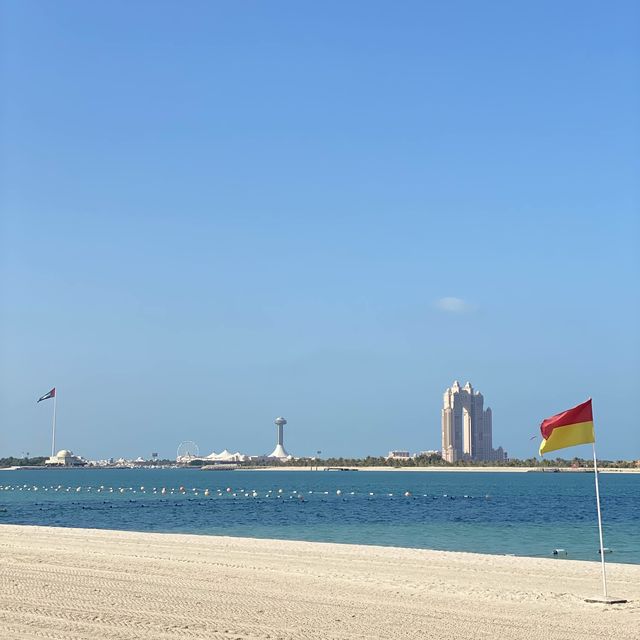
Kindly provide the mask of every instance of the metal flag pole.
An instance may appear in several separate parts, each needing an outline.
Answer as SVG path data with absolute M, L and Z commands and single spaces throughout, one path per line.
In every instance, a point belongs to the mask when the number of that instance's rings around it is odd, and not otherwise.
M 55 441 L 56 419 L 56 414 L 57 392 L 56 388 L 53 398 L 54 399 L 53 410 L 52 435 L 52 442 L 51 457 L 53 458 L 55 455 Z
M 602 525 L 600 501 L 598 475 L 595 442 L 592 443 L 593 453 L 594 470 L 597 508 L 598 523 L 599 531 L 600 549 L 602 573 L 603 590 L 604 598 L 608 598 L 607 589 L 605 559 Z

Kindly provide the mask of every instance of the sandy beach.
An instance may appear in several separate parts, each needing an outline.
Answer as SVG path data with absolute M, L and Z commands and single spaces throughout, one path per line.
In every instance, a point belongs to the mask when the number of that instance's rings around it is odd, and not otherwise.
M 0 626 L 2 639 L 94 640 L 107 639 L 196 639 L 409 638 L 458 639 L 498 638 L 505 640 L 604 638 L 638 640 L 640 627 L 640 565 L 609 564 L 610 593 L 630 599 L 629 604 L 609 606 L 585 603 L 583 598 L 600 593 L 600 569 L 597 563 L 335 544 L 4 525 L 0 527 Z

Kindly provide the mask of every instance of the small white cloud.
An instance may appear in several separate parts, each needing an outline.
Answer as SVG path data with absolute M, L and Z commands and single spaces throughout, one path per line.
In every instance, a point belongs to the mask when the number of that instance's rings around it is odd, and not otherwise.
M 464 313 L 472 310 L 473 306 L 461 299 L 456 297 L 444 297 L 439 299 L 435 302 L 435 306 L 438 310 L 451 313 Z

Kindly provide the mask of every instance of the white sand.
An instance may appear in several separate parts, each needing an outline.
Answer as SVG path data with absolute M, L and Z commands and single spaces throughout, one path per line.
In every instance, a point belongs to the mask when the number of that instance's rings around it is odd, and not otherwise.
M 631 599 L 629 604 L 610 606 L 584 603 L 583 598 L 600 592 L 600 566 L 594 563 L 360 546 L 218 537 L 140 533 L 0 525 L 0 638 L 64 640 L 87 639 L 303 639 L 401 638 L 535 640 L 610 638 L 636 640 L 640 637 L 640 565 L 609 564 L 610 593 Z

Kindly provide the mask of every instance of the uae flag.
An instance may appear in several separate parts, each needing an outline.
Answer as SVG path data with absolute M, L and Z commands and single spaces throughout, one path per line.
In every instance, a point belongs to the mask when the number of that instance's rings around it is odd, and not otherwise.
M 595 438 L 591 398 L 589 400 L 575 407 L 546 419 L 542 422 L 540 427 L 543 439 L 539 449 L 540 455 L 559 449 L 582 444 L 595 443 Z
M 38 404 L 41 401 L 46 400 L 51 398 L 55 398 L 56 393 L 56 389 L 54 388 L 47 393 L 40 397 L 37 401 Z

